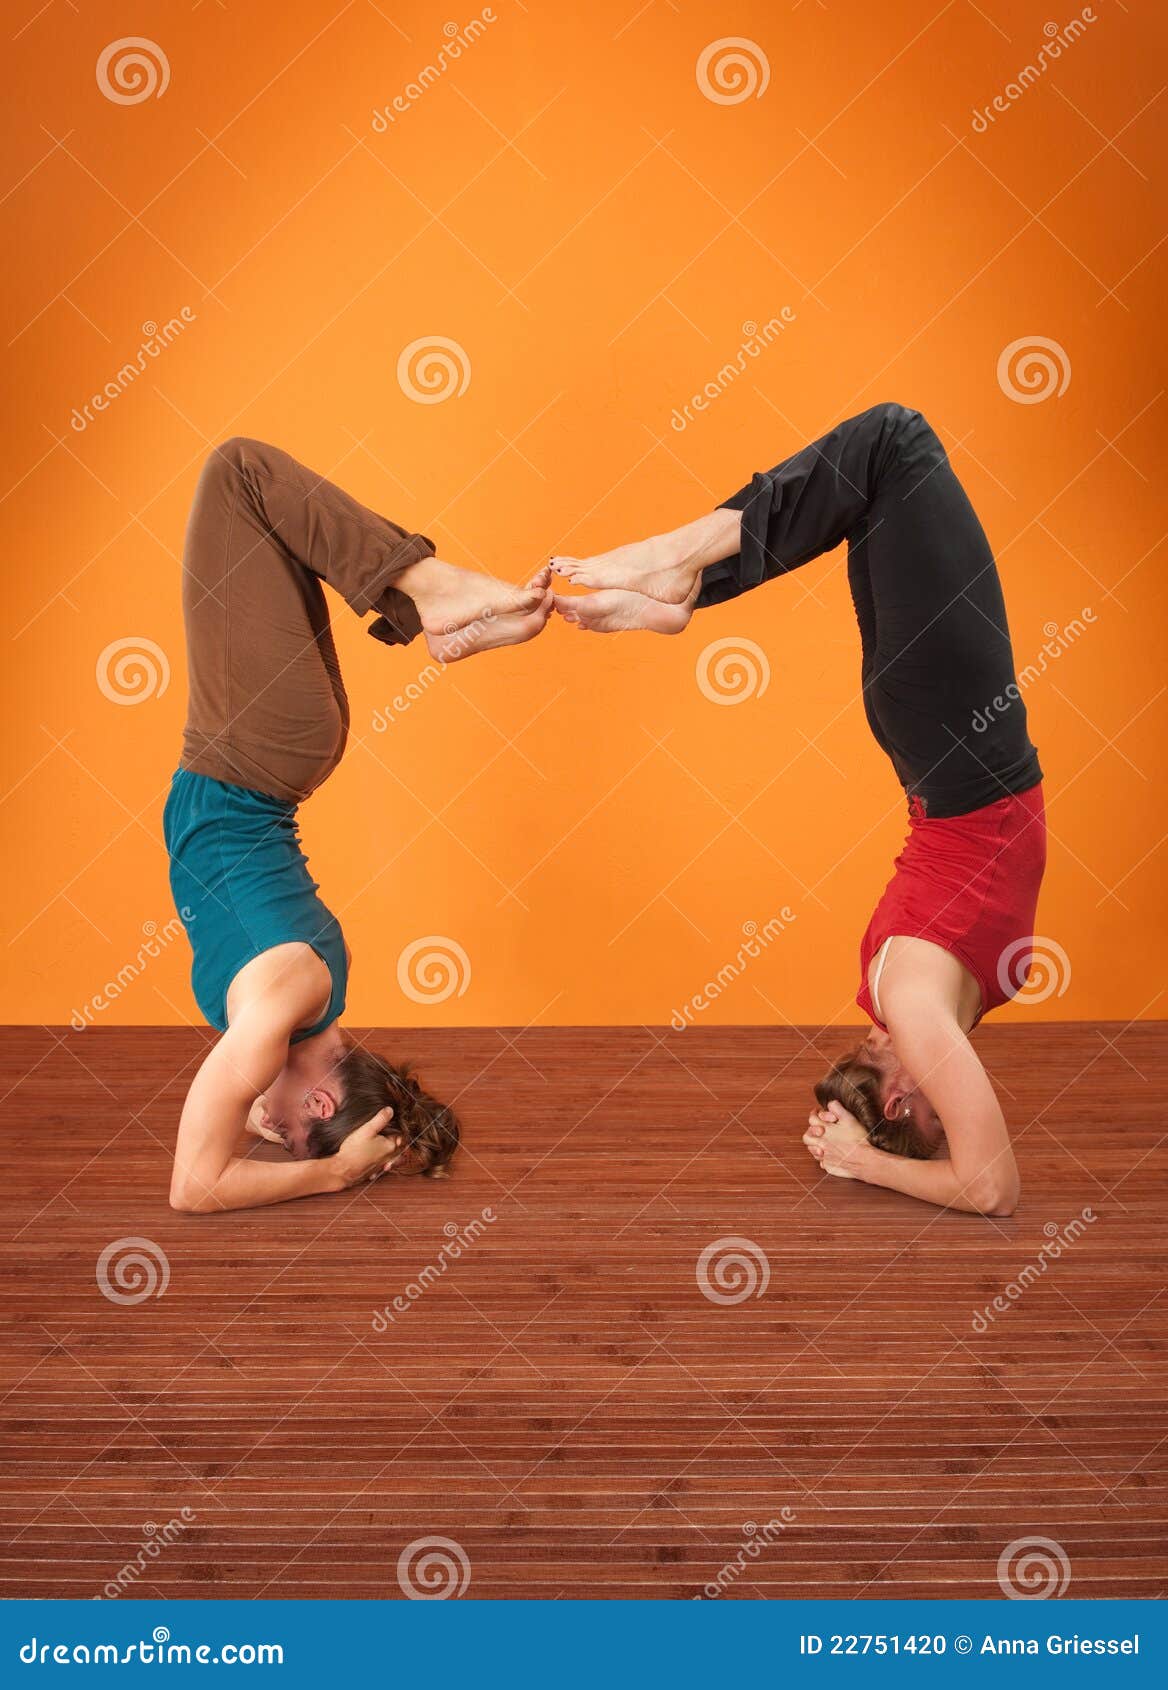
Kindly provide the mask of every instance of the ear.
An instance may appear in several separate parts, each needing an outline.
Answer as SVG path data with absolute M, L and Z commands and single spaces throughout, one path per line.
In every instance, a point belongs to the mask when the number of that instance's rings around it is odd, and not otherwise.
M 902 1090 L 895 1089 L 890 1092 L 883 1105 L 883 1116 L 890 1121 L 901 1120 L 906 1112 L 907 1102 L 907 1093 Z
M 317 1087 L 307 1092 L 304 1102 L 305 1115 L 312 1120 L 327 1121 L 333 1117 L 337 1110 L 337 1099 L 324 1087 Z

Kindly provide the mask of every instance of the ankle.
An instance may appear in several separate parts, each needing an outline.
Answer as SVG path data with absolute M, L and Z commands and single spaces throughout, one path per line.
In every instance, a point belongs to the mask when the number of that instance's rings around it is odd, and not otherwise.
M 393 585 L 408 596 L 419 609 L 432 600 L 447 567 L 434 556 L 427 555 L 408 565 L 393 578 Z
M 725 559 L 739 553 L 741 538 L 741 513 L 721 507 L 696 519 L 677 532 L 682 548 L 678 563 L 697 564 L 702 567 Z
M 692 557 L 700 544 L 700 527 L 702 519 L 697 519 L 665 534 L 658 536 L 653 543 L 657 551 L 659 567 L 669 570 L 681 569 Z

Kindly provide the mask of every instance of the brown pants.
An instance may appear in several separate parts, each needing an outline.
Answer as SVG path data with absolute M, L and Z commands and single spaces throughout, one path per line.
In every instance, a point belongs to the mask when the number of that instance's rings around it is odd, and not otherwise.
M 391 582 L 402 569 L 435 551 L 431 542 L 377 515 L 279 449 L 236 437 L 212 452 L 203 469 L 189 519 L 183 561 L 183 601 L 189 672 L 189 703 L 181 765 L 196 772 L 297 803 L 328 778 L 343 754 L 350 717 L 321 584 L 328 581 L 357 613 L 380 612 L 368 631 L 388 644 L 406 643 L 421 630 L 414 603 Z

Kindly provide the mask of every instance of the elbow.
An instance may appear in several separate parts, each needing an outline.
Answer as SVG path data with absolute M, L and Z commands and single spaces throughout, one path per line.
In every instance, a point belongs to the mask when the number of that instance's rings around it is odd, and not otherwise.
M 190 1188 L 176 1183 L 171 1186 L 169 1197 L 169 1206 L 173 1211 L 188 1214 L 198 1214 L 207 1212 L 205 1200 Z
M 988 1217 L 996 1217 L 1005 1218 L 1013 1215 L 1016 1209 L 1018 1200 L 1018 1192 L 1001 1194 L 985 1208 L 981 1212 Z
M 968 1187 L 967 1196 L 975 1211 L 988 1217 L 1009 1217 L 1015 1212 L 1020 1192 L 1017 1180 L 1004 1180 L 988 1174 L 976 1180 Z

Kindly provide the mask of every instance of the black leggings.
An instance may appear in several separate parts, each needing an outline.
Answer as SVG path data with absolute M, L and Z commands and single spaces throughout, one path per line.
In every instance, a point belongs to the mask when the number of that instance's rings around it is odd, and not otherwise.
M 723 507 L 742 511 L 741 553 L 705 569 L 698 607 L 722 603 L 812 560 L 847 539 L 849 583 L 861 634 L 863 699 L 872 733 L 891 760 L 916 812 L 938 817 L 959 815 L 1035 785 L 1042 777 L 1017 686 L 1001 583 L 985 533 L 933 430 L 919 412 L 885 403 L 849 420 L 731 496 Z

